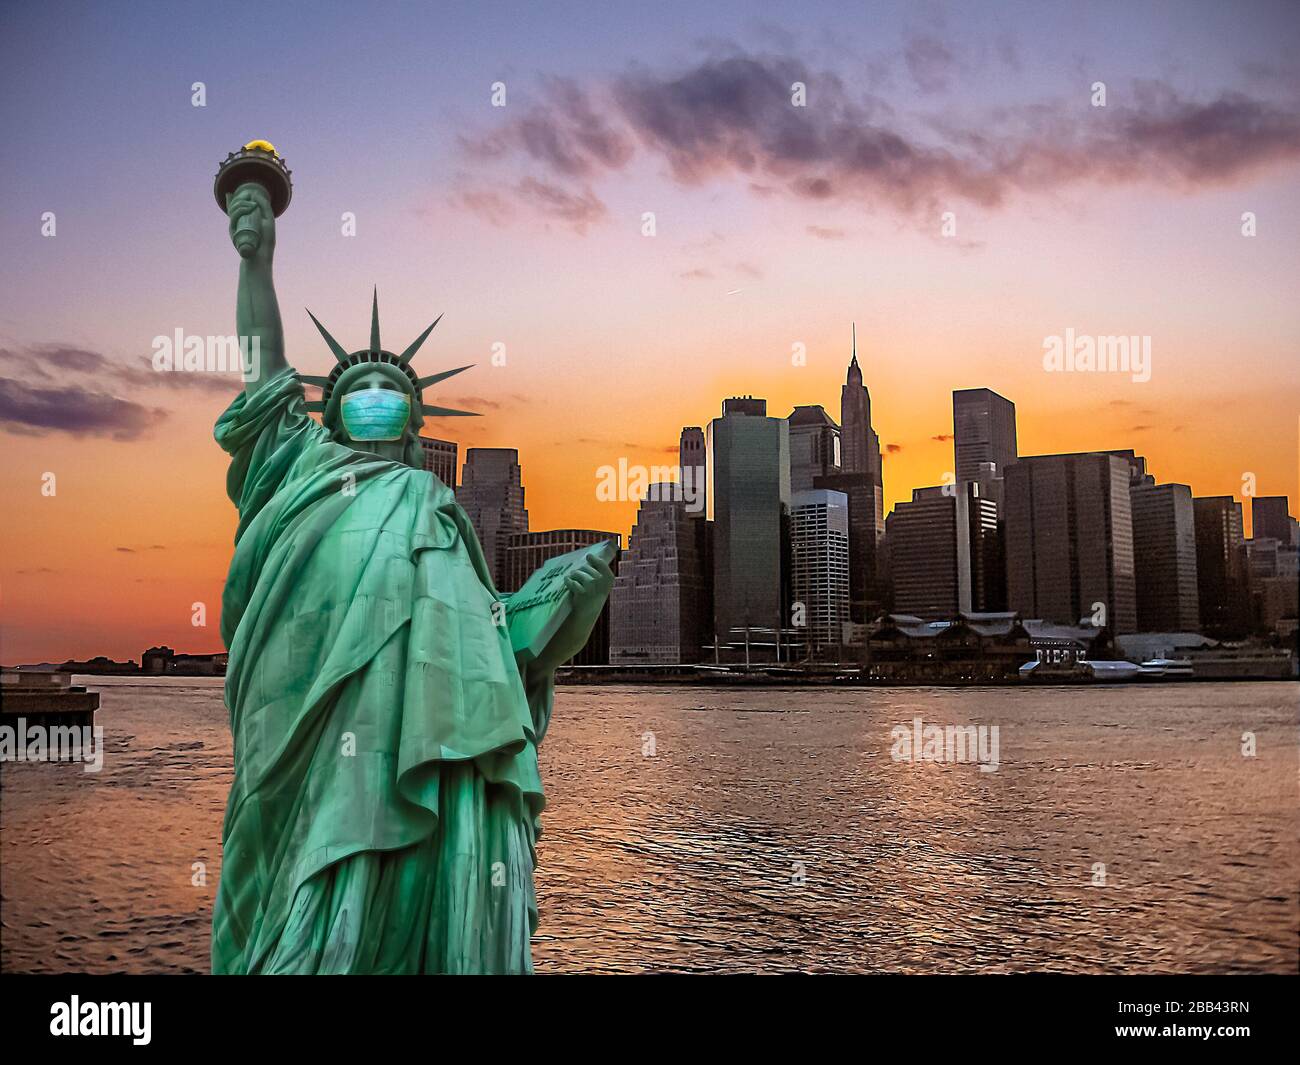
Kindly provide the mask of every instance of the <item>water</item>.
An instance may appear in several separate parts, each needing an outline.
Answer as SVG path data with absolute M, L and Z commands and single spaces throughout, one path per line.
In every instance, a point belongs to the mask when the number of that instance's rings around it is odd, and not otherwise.
M 548 798 L 537 880 L 542 922 L 533 947 L 538 971 L 849 971 L 1296 972 L 1300 938 L 1300 782 L 1296 738 L 1296 684 L 1240 683 L 1087 688 L 870 690 L 563 687 L 542 756 Z M 231 750 L 219 680 L 82 678 L 103 693 L 105 767 L 97 776 L 72 765 L 6 764 L 0 788 L 1 964 L 5 971 L 205 972 L 225 796 L 231 780 Z M 915 717 L 939 724 L 999 724 L 1001 766 L 986 774 L 973 765 L 906 764 L 890 759 L 890 729 Z M 1258 756 L 1241 756 L 1242 733 L 1255 733 Z M 1097 862 L 1105 865 L 1105 886 L 1093 885 Z M 652 732 L 655 757 L 641 753 Z

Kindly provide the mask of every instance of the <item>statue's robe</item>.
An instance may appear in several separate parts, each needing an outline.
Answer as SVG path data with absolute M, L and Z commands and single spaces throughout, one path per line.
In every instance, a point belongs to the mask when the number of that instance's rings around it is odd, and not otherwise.
M 233 402 L 216 424 L 215 437 L 232 458 L 227 488 L 241 515 L 224 595 L 221 628 L 230 655 L 225 691 L 234 742 L 235 775 L 225 816 L 221 878 L 213 916 L 212 967 L 215 973 L 527 972 L 531 970 L 530 940 L 537 918 L 532 874 L 543 799 L 536 752 L 552 711 L 553 677 L 520 674 L 503 621 L 503 609 L 472 526 L 449 489 L 431 474 L 337 444 L 306 412 L 300 378 L 288 369 Z

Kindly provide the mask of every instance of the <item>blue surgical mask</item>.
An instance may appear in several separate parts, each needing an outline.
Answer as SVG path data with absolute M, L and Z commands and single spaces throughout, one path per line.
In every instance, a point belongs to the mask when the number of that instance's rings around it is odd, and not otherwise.
M 349 436 L 356 441 L 387 441 L 401 439 L 410 419 L 410 398 L 406 393 L 392 389 L 370 388 L 345 394 L 341 400 L 340 409 L 343 426 Z

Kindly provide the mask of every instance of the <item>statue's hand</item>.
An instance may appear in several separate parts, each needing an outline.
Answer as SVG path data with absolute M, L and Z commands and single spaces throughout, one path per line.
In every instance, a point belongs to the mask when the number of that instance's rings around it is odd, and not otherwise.
M 230 237 L 241 258 L 263 265 L 271 265 L 275 244 L 275 220 L 268 193 L 261 184 L 247 181 L 227 197 L 227 207 Z
M 544 670 L 553 670 L 577 654 L 585 645 L 597 621 L 614 583 L 614 575 L 609 564 L 597 558 L 590 558 L 566 576 L 565 581 L 573 597 L 573 608 L 569 616 L 551 638 L 537 663 Z

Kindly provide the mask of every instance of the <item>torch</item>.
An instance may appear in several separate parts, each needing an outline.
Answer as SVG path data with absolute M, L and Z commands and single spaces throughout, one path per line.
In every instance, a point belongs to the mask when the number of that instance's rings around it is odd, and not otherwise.
M 229 154 L 221 164 L 214 180 L 214 196 L 222 212 L 226 214 L 228 197 L 245 183 L 256 182 L 265 188 L 269 197 L 273 214 L 277 218 L 286 210 L 292 195 L 291 172 L 272 144 L 264 140 L 252 140 L 237 151 Z M 256 251 L 260 238 L 252 213 L 242 216 L 236 224 L 234 242 L 241 256 L 246 258 Z

